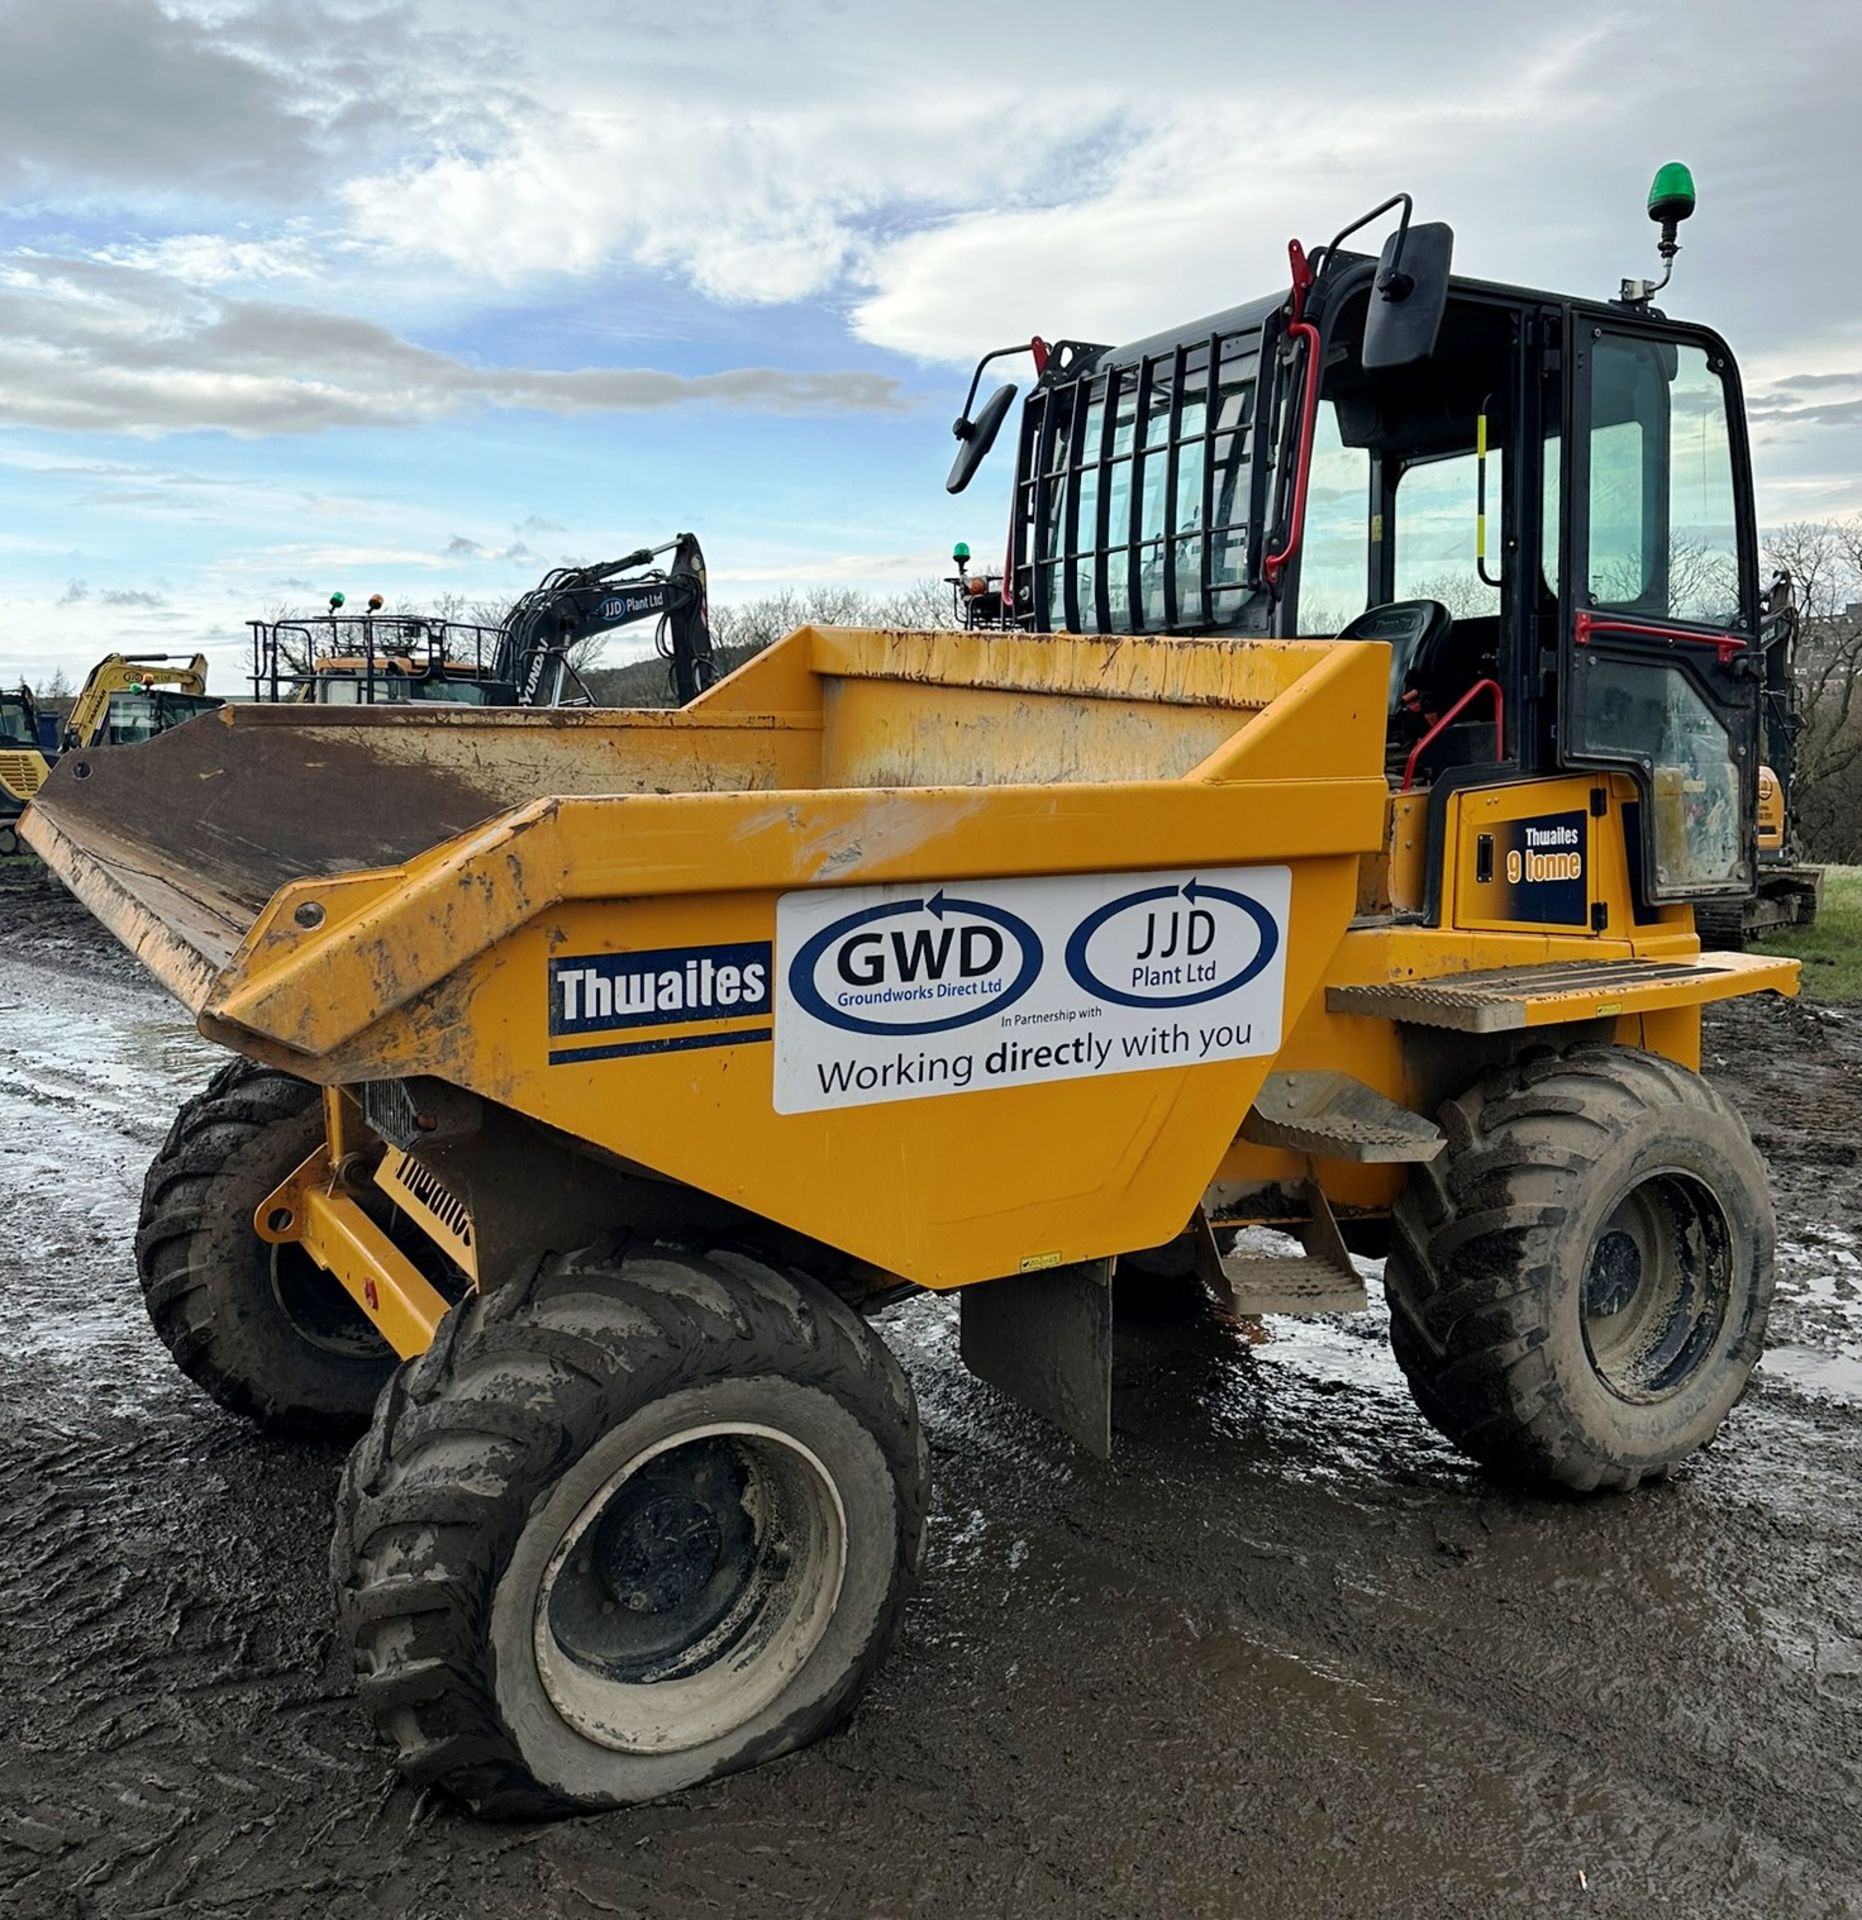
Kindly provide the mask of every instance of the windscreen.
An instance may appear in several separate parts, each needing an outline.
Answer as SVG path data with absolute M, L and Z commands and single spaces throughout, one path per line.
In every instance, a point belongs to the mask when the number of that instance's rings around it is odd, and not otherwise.
M 488 703 L 488 690 L 485 684 L 476 680 L 450 677 L 433 677 L 419 680 L 412 683 L 411 696 L 415 700 L 456 704 L 483 705 Z
M 0 745 L 34 748 L 39 745 L 31 715 L 23 702 L 15 698 L 0 697 Z
M 1258 327 L 1174 342 L 1119 365 L 1102 360 L 1077 381 L 1037 390 L 1025 421 L 1017 506 L 1016 611 L 1039 629 L 1115 633 L 1219 630 L 1241 624 L 1255 589 L 1259 545 L 1254 480 L 1261 337 Z
M 197 713 L 214 710 L 222 704 L 217 698 L 158 692 L 117 693 L 110 697 L 99 744 L 110 745 L 134 744 L 145 741 L 193 717 Z

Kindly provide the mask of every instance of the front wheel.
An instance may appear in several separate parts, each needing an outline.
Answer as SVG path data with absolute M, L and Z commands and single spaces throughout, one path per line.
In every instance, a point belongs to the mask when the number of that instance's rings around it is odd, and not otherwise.
M 520 1817 L 644 1802 L 789 1751 L 830 1730 L 849 1713 L 889 1645 L 922 1554 L 928 1487 L 927 1459 L 909 1386 L 881 1341 L 826 1289 L 725 1251 L 704 1256 L 647 1245 L 547 1260 L 534 1277 L 457 1307 L 431 1349 L 398 1375 L 343 1477 L 332 1562 L 364 1701 L 416 1784 L 442 1786 L 491 1817 Z
M 1631 1487 L 1662 1474 L 1711 1438 L 1740 1397 L 1761 1351 L 1772 1290 L 1775 1226 L 1764 1166 L 1736 1109 L 1700 1077 L 1656 1056 L 1625 1048 L 1589 1048 L 1539 1058 L 1492 1073 L 1440 1114 L 1450 1145 L 1436 1162 L 1416 1168 L 1397 1211 L 1395 1241 L 1385 1268 L 1393 1347 L 1420 1409 L 1457 1446 L 1510 1479 L 1578 1490 Z
M 183 1372 L 226 1408 L 271 1431 L 348 1439 L 363 1427 L 397 1358 L 341 1285 L 298 1247 L 262 1242 L 253 1223 L 254 1209 L 310 1154 L 324 1134 L 320 1092 L 314 1085 L 258 1063 L 235 1059 L 183 1107 L 145 1177 L 136 1248 L 138 1270 L 151 1323 Z

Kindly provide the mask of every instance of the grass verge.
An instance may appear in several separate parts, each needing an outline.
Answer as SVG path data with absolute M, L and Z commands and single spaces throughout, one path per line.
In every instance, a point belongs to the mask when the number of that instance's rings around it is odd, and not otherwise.
M 1833 867 L 1825 867 L 1822 905 L 1813 926 L 1788 928 L 1753 944 L 1755 951 L 1799 958 L 1803 963 L 1803 990 L 1811 997 L 1831 1004 L 1862 1004 L 1862 867 Z

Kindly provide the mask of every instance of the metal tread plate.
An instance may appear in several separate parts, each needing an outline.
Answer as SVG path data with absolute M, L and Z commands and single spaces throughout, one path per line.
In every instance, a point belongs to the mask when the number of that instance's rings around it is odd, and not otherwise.
M 1440 1128 L 1431 1120 L 1397 1104 L 1347 1073 L 1332 1071 L 1270 1073 L 1242 1125 L 1242 1137 L 1255 1144 L 1279 1147 L 1320 1157 L 1359 1163 L 1396 1164 L 1433 1160 L 1446 1143 Z
M 1353 1269 L 1341 1269 L 1320 1258 L 1231 1255 L 1221 1261 L 1233 1311 L 1240 1315 L 1342 1313 L 1363 1311 L 1369 1303 L 1364 1283 Z
M 1697 957 L 1671 961 L 1633 960 L 1560 962 L 1443 977 L 1328 987 L 1325 1001 L 1329 1011 L 1474 1033 L 1494 1032 L 1579 1020 L 1603 1018 L 1670 1005 L 1697 1004 L 1766 989 L 1795 992 L 1798 967 L 1795 961 L 1737 953 L 1704 953 Z

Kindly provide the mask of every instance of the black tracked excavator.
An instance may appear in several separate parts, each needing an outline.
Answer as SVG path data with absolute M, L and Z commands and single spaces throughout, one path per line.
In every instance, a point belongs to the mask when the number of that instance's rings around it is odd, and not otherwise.
M 669 541 L 600 565 L 557 568 L 520 598 L 499 625 L 464 622 L 434 615 L 386 613 L 377 594 L 362 614 L 344 612 L 345 595 L 333 594 L 327 615 L 253 622 L 252 684 L 255 699 L 365 705 L 417 702 L 473 706 L 570 706 L 595 704 L 575 665 L 578 650 L 593 638 L 652 617 L 659 621 L 658 644 L 680 706 L 704 691 L 716 677 L 709 622 L 705 561 L 696 535 L 682 532 Z

